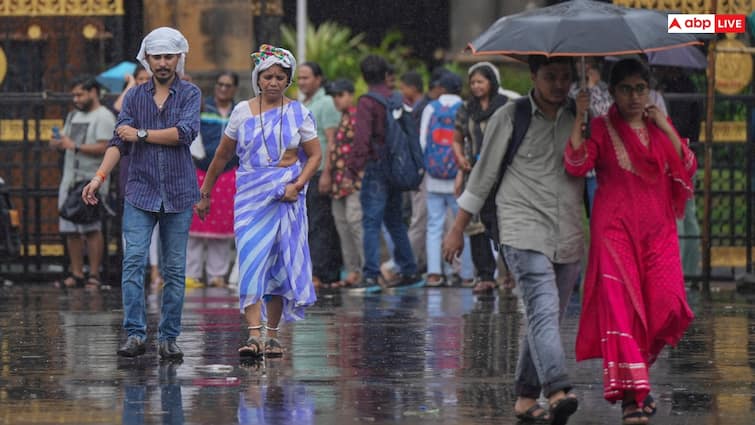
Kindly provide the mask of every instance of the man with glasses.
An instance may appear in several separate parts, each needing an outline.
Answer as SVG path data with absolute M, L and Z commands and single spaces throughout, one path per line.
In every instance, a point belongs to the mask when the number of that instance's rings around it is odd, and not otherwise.
M 238 160 L 234 158 L 227 165 L 214 186 L 211 195 L 213 207 L 203 221 L 195 213 L 190 229 L 187 253 L 187 264 L 186 281 L 187 287 L 202 286 L 201 282 L 205 274 L 210 287 L 227 287 L 226 278 L 232 258 L 231 251 L 234 238 L 233 221 L 233 200 L 235 192 L 235 171 Z M 204 157 L 195 159 L 197 178 L 200 186 L 204 180 L 208 168 L 214 157 L 231 112 L 235 105 L 234 98 L 238 84 L 238 74 L 228 71 L 223 71 L 217 76 L 213 95 L 206 98 L 202 107 L 200 132 L 201 138 L 197 142 L 203 144 Z
M 161 359 L 180 360 L 184 354 L 175 342 L 180 333 L 185 286 L 186 248 L 193 207 L 201 199 L 189 147 L 198 134 L 200 119 L 201 93 L 198 87 L 182 79 L 188 46 L 188 42 L 180 32 L 172 28 L 161 27 L 148 34 L 143 41 L 137 58 L 152 75 L 151 80 L 128 91 L 116 124 L 115 135 L 110 141 L 102 163 L 89 184 L 83 190 L 82 198 L 89 204 L 97 204 L 95 193 L 123 156 L 130 154 L 131 158 L 125 190 L 125 199 L 122 228 L 125 241 L 122 276 L 122 292 L 124 315 L 123 326 L 129 337 L 116 353 L 121 357 L 134 357 L 143 355 L 146 349 L 147 328 L 144 283 L 144 271 L 153 227 L 159 223 L 163 275 L 165 280 L 162 296 L 160 320 L 158 330 L 158 351 Z

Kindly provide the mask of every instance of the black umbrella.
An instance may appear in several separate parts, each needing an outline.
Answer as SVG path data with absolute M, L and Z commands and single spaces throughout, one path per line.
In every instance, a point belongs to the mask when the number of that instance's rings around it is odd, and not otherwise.
M 645 53 L 700 43 L 693 34 L 667 34 L 667 14 L 651 10 L 627 8 L 606 3 L 586 0 L 575 0 L 548 7 L 531 10 L 501 18 L 468 45 L 475 54 L 501 54 L 521 58 L 530 55 L 563 56 L 600 56 Z

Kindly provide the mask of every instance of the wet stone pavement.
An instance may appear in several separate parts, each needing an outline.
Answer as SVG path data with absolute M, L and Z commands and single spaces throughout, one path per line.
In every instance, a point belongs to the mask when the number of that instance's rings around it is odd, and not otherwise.
M 244 333 L 234 293 L 218 288 L 190 290 L 187 294 L 179 344 L 186 354 L 183 364 L 159 364 L 153 334 L 157 321 L 157 296 L 148 297 L 150 337 L 147 354 L 135 360 L 116 358 L 115 352 L 123 337 L 120 327 L 122 313 L 119 290 L 91 293 L 79 289 L 66 292 L 40 285 L 0 288 L 0 424 L 396 424 L 513 424 L 513 379 L 522 319 L 516 299 L 477 300 L 468 289 L 423 289 L 399 294 L 359 297 L 342 294 L 322 294 L 318 305 L 310 310 L 307 320 L 283 328 L 283 341 L 289 350 L 283 358 L 249 366 L 239 365 L 236 349 Z M 659 411 L 652 424 L 704 424 L 749 425 L 755 422 L 755 299 L 720 291 L 711 302 L 694 293 L 688 294 L 697 318 L 678 348 L 665 351 L 651 372 Z M 579 307 L 574 301 L 564 324 L 564 342 L 581 407 L 569 424 L 619 424 L 620 410 L 602 400 L 600 360 L 574 364 L 574 343 Z

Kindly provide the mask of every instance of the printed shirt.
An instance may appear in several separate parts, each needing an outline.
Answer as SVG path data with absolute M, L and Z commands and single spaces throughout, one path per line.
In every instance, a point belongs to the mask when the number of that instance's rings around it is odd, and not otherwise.
M 363 172 L 359 173 L 347 167 L 347 161 L 352 151 L 354 136 L 354 130 L 356 122 L 356 107 L 350 107 L 347 111 L 342 114 L 341 121 L 336 133 L 335 140 L 335 150 L 330 154 L 332 177 L 332 195 L 334 199 L 340 199 L 360 190 Z
M 158 108 L 153 99 L 156 88 L 152 79 L 127 91 L 115 128 L 125 125 L 138 129 L 156 130 L 177 127 L 180 143 L 175 146 L 123 141 L 116 135 L 110 140 L 109 145 L 117 147 L 122 155 L 131 155 L 124 199 L 135 207 L 147 211 L 158 212 L 162 210 L 169 213 L 181 212 L 193 206 L 199 199 L 199 192 L 195 167 L 188 147 L 198 134 L 200 121 L 201 93 L 196 86 L 176 77 L 170 87 L 170 92 L 162 109 Z

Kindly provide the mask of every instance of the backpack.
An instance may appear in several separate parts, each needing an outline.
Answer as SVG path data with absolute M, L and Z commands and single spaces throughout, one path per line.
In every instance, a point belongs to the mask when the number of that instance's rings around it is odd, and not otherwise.
M 374 92 L 370 92 L 364 95 L 369 97 L 385 107 L 386 111 L 385 134 L 385 141 L 382 147 L 374 146 L 380 157 L 379 162 L 385 177 L 390 185 L 395 189 L 401 191 L 418 190 L 425 173 L 423 153 L 419 141 L 417 126 L 409 110 L 404 107 L 403 99 L 400 93 L 394 92 L 391 97 L 387 99 L 383 96 Z
M 485 232 L 490 239 L 494 241 L 496 247 L 500 246 L 500 242 L 497 213 L 497 208 L 495 199 L 505 172 L 507 168 L 511 163 L 516 153 L 523 141 L 529 127 L 531 119 L 531 105 L 529 96 L 525 96 L 515 99 L 515 108 L 513 126 L 511 138 L 498 173 L 495 185 L 488 194 L 482 208 L 479 213 L 480 219 L 485 227 Z
M 452 147 L 454 137 L 456 112 L 462 104 L 462 102 L 458 102 L 450 106 L 443 105 L 440 101 L 436 100 L 431 103 L 433 110 L 428 126 L 427 137 L 424 154 L 424 162 L 427 173 L 434 178 L 447 180 L 456 178 L 458 170 Z

